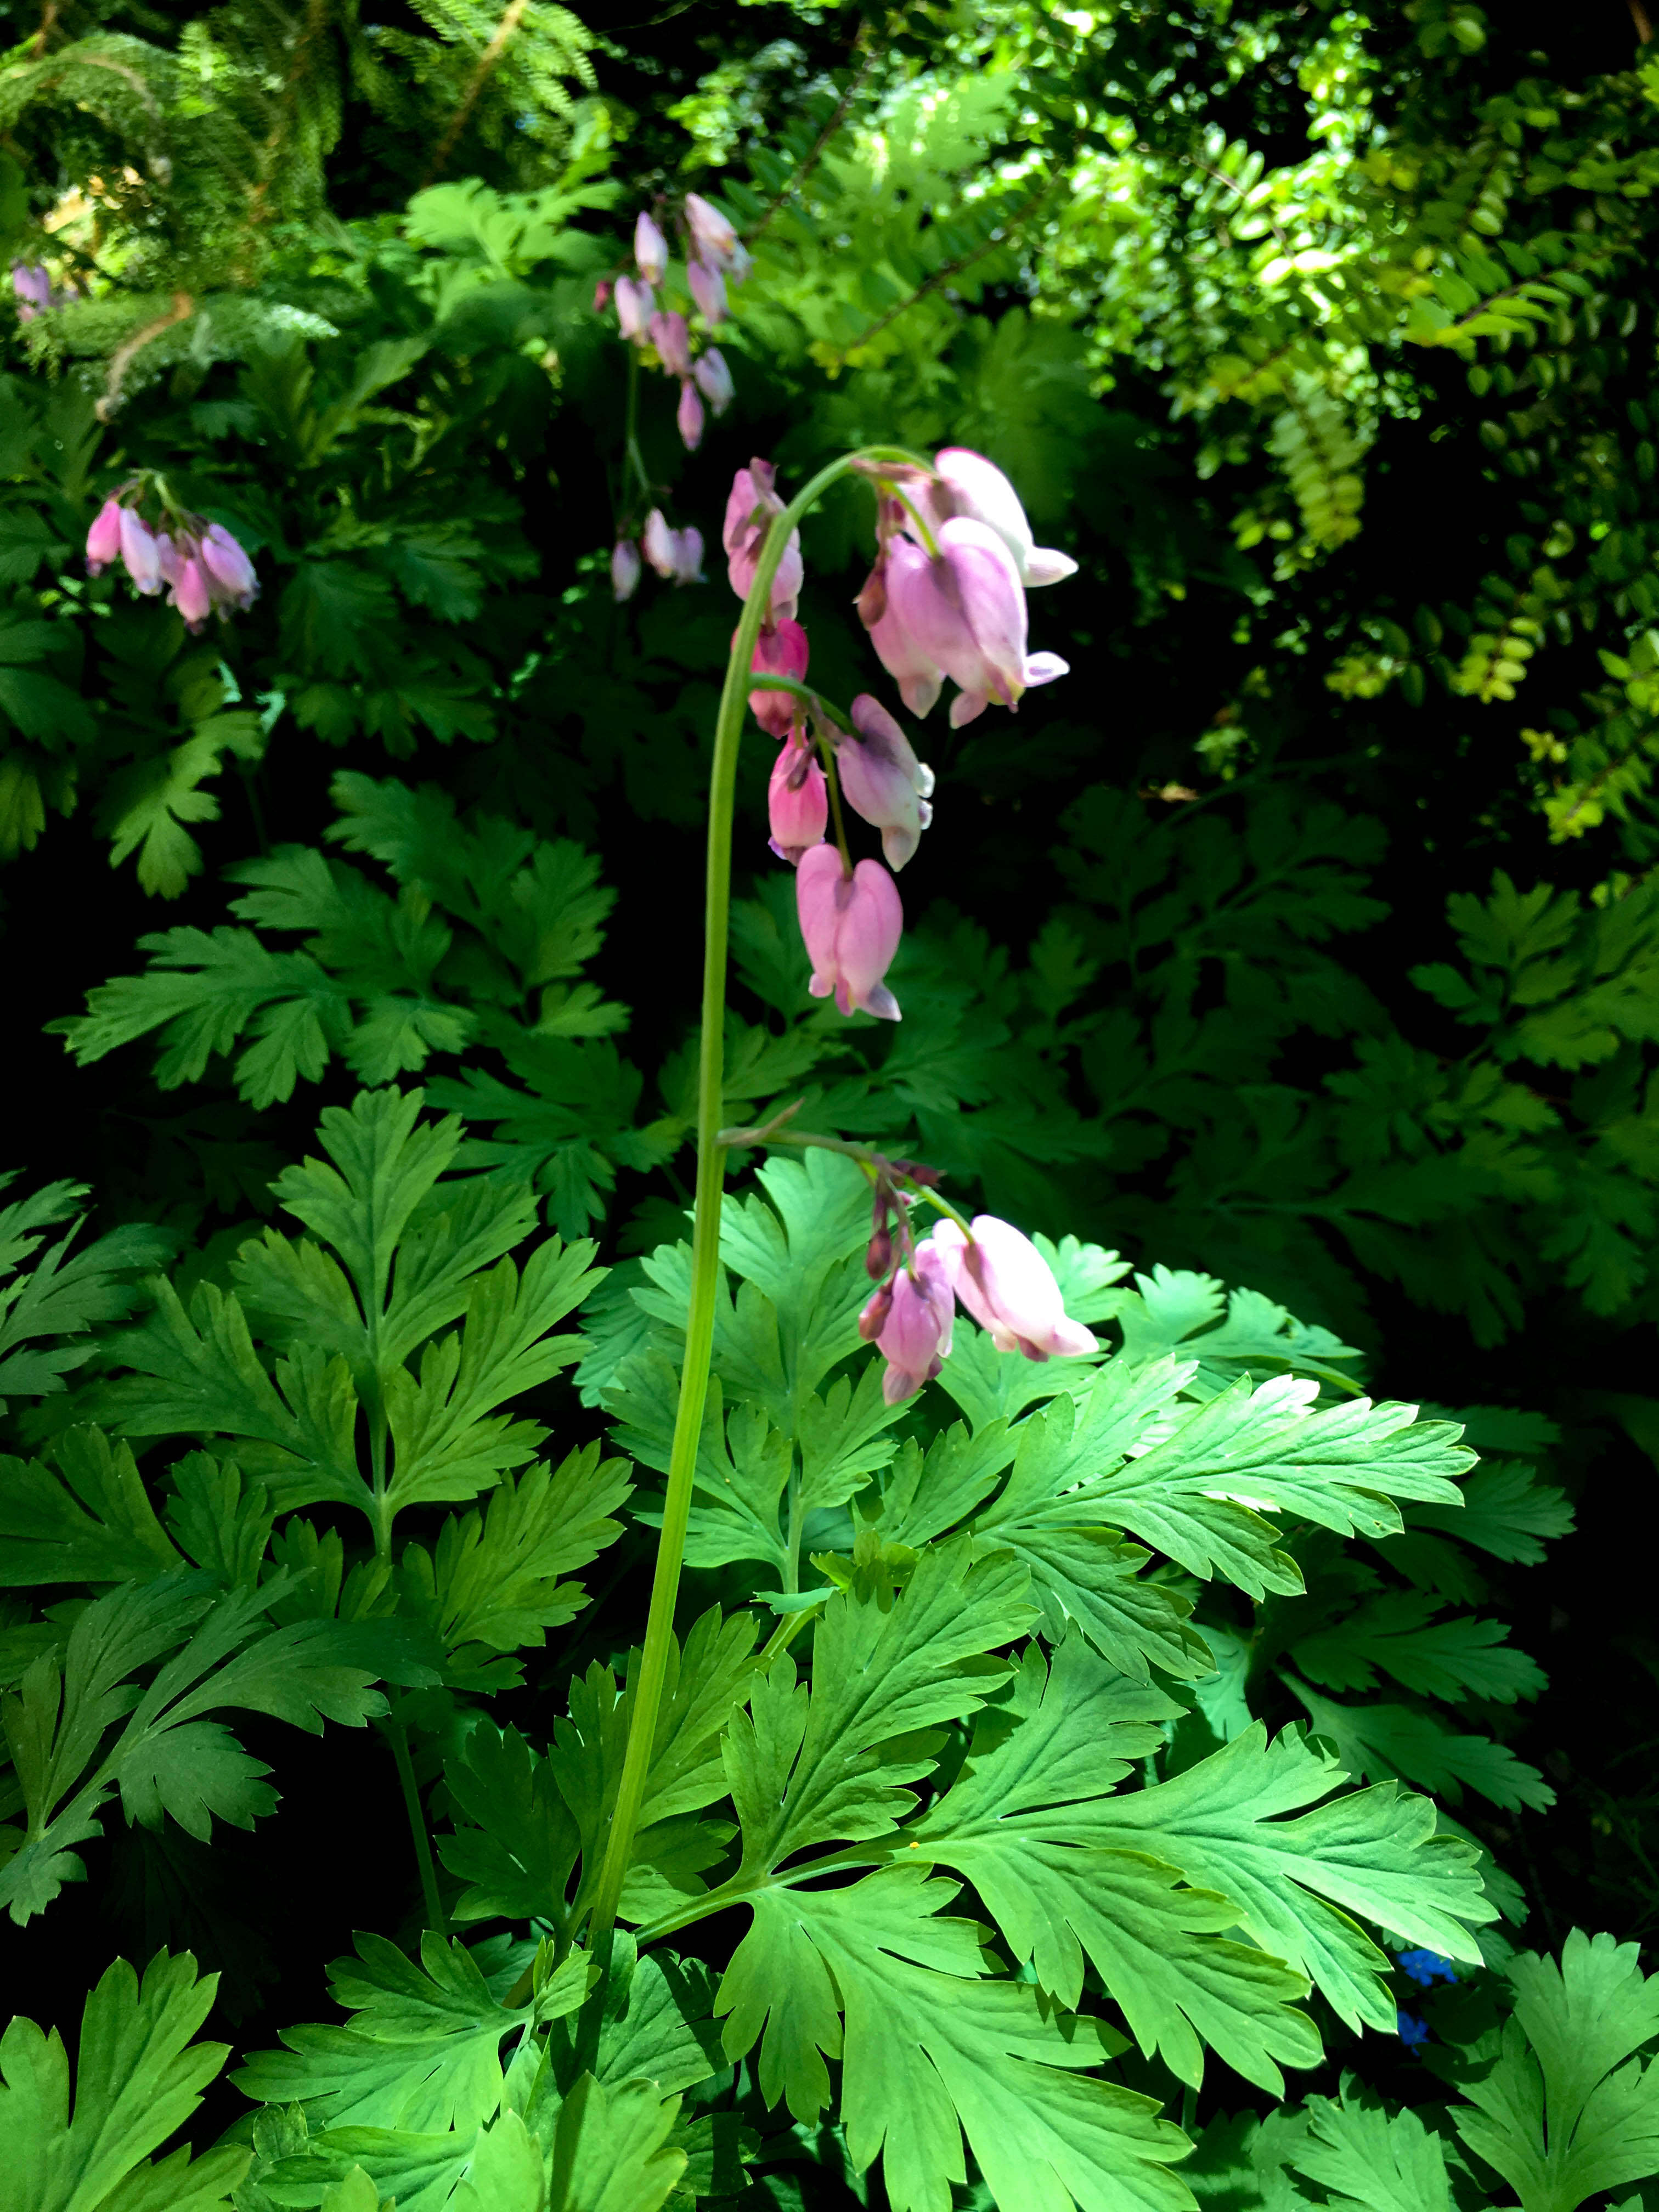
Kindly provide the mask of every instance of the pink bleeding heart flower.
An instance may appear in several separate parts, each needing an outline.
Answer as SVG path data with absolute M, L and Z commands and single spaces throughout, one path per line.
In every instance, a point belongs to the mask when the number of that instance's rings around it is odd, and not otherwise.
M 703 406 L 695 383 L 689 379 L 682 381 L 677 414 L 677 425 L 685 449 L 694 453 L 701 443 L 705 423 Z
M 13 289 L 17 302 L 17 313 L 19 323 L 28 323 L 57 303 L 50 276 L 42 264 L 13 264 L 11 273 Z
M 1067 672 L 1067 665 L 1053 654 L 1027 655 L 1025 596 L 1012 557 L 996 531 L 968 517 L 948 520 L 937 533 L 938 559 L 900 557 L 903 539 L 890 546 L 886 581 L 888 611 L 916 653 L 934 662 L 962 688 L 952 705 L 950 721 L 957 727 L 975 718 L 993 698 L 1013 709 L 1025 690 Z
M 941 1255 L 927 1242 L 918 1246 L 912 1267 L 899 1268 L 890 1285 L 877 1292 L 865 1308 L 865 1316 L 881 1323 L 874 1340 L 888 1363 L 882 1386 L 886 1404 L 896 1405 L 916 1395 L 925 1382 L 937 1376 L 951 1349 L 954 1310 L 953 1289 Z
M 216 601 L 222 601 L 246 611 L 258 596 L 259 584 L 251 557 L 232 532 L 222 526 L 214 522 L 203 532 L 198 556 Z
M 836 765 L 843 796 L 864 820 L 882 830 L 884 853 L 889 866 L 896 872 L 916 851 L 921 834 L 932 820 L 931 795 L 935 786 L 932 769 L 918 760 L 897 722 L 873 696 L 861 695 L 852 702 L 851 717 L 857 735 L 841 738 L 836 749 Z
M 655 347 L 666 372 L 684 380 L 692 374 L 689 326 L 684 316 L 676 312 L 659 312 L 651 316 L 647 331 L 652 343 Z
M 718 270 L 708 268 L 700 262 L 694 261 L 687 265 L 687 282 L 696 307 L 711 328 L 726 319 L 727 305 L 724 279 Z
M 1099 1349 L 1091 1332 L 1066 1315 L 1062 1293 L 1051 1268 L 1034 1244 L 1018 1230 L 995 1217 L 980 1215 L 973 1219 L 971 1242 L 956 1223 L 946 1219 L 935 1225 L 931 1240 L 939 1249 L 957 1299 L 989 1334 L 999 1352 L 1018 1351 L 1036 1362 L 1054 1356 L 1079 1356 Z
M 704 542 L 702 532 L 693 526 L 672 533 L 673 557 L 672 580 L 678 586 L 704 581 L 702 568 Z
M 192 631 L 199 631 L 212 607 L 213 600 L 206 574 L 199 559 L 193 554 L 180 560 L 167 602 L 177 609 Z
M 620 330 L 624 337 L 633 342 L 641 342 L 647 337 L 655 306 L 655 294 L 648 283 L 624 276 L 617 280 L 615 288 L 615 299 Z
M 640 542 L 646 559 L 664 578 L 679 585 L 702 580 L 703 538 L 695 526 L 677 531 L 668 526 L 659 509 L 652 509 Z
M 707 265 L 717 270 L 729 265 L 739 246 L 735 227 L 707 200 L 696 193 L 688 193 L 684 208 L 691 231 L 695 253 Z
M 123 507 L 119 517 L 120 556 L 139 592 L 147 596 L 157 592 L 163 579 L 161 551 L 155 535 L 134 509 Z
M 786 617 L 758 635 L 751 661 L 751 672 L 780 674 L 804 681 L 809 664 L 810 647 L 806 633 L 798 622 Z M 788 692 L 760 690 L 750 692 L 750 705 L 761 726 L 775 739 L 787 737 L 800 711 L 799 703 Z
M 904 704 L 917 717 L 925 717 L 938 701 L 945 673 L 904 624 L 898 611 L 891 586 L 896 574 L 908 567 L 929 568 L 927 555 L 906 538 L 892 538 L 857 598 L 858 610 L 879 659 L 898 685 Z
M 717 417 L 721 416 L 734 397 L 734 385 L 728 365 L 717 348 L 708 347 L 696 361 L 693 372 L 695 381 Z
M 728 558 L 728 580 L 735 595 L 745 601 L 754 583 L 761 553 L 774 516 L 784 512 L 784 503 L 775 490 L 775 470 L 770 463 L 756 458 L 748 467 L 736 472 L 725 516 L 722 539 Z M 791 536 L 772 580 L 769 612 L 772 622 L 795 617 L 804 571 L 797 530 Z
M 769 784 L 769 845 L 776 856 L 792 865 L 798 865 L 808 851 L 823 845 L 828 818 L 827 782 L 810 741 L 804 737 L 790 738 L 780 750 Z
M 637 218 L 634 235 L 634 249 L 635 262 L 641 277 L 650 284 L 660 283 L 666 271 L 668 255 L 667 242 L 661 229 L 647 213 L 641 212 Z
M 1058 550 L 1036 547 L 1030 525 L 1012 482 L 995 465 L 969 449 L 945 448 L 935 454 L 936 479 L 920 477 L 904 486 L 908 495 L 922 511 L 937 533 L 950 519 L 963 517 L 981 523 L 1000 537 L 1014 563 L 1022 585 L 1028 589 L 1060 580 L 1076 572 L 1078 562 Z
M 609 305 L 612 295 L 613 287 L 612 280 L 607 278 L 600 280 L 596 283 L 592 302 L 594 313 L 602 313 Z
M 615 601 L 619 604 L 630 599 L 638 587 L 642 574 L 641 552 L 631 539 L 619 539 L 613 548 L 610 562 L 610 571 Z
M 162 530 L 155 534 L 157 558 L 161 578 L 170 586 L 176 586 L 185 558 L 195 556 L 196 547 L 188 537 L 178 541 L 167 532 Z M 170 592 L 169 604 L 175 603 Z
M 116 497 L 111 497 L 105 501 L 89 528 L 86 545 L 86 555 L 89 575 L 96 577 L 111 562 L 119 557 L 121 543 L 120 530 L 121 504 Z
M 814 969 L 809 988 L 815 998 L 833 995 L 843 1015 L 857 1008 L 883 1018 L 899 1020 L 902 1010 L 883 980 L 896 951 L 902 932 L 902 906 L 891 876 L 875 860 L 860 860 L 849 878 L 843 874 L 841 855 L 836 847 L 823 843 L 805 854 L 797 869 L 797 904 L 803 938 Z

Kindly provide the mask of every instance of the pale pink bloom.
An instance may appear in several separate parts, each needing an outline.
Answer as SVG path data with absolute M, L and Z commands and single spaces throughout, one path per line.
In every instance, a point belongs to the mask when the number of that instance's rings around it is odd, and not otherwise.
M 924 717 L 937 702 L 943 684 L 943 670 L 921 647 L 895 611 L 891 585 L 896 575 L 908 567 L 930 568 L 927 555 L 907 538 L 892 538 L 858 597 L 857 605 L 878 659 L 897 684 L 905 705 L 916 716 Z
M 694 261 L 688 264 L 686 278 L 696 306 L 711 328 L 726 319 L 727 307 L 725 283 L 719 270 L 705 267 L 701 262 Z
M 625 276 L 616 281 L 615 299 L 621 333 L 630 341 L 640 342 L 647 337 L 655 306 L 655 295 L 650 283 Z
M 150 595 L 158 591 L 162 580 L 161 557 L 155 537 L 134 509 L 123 507 L 118 520 L 121 557 L 141 594 Z
M 199 557 L 216 600 L 222 600 L 246 611 L 258 595 L 259 585 L 251 557 L 231 532 L 216 522 L 208 526 L 201 540 Z
M 882 830 L 884 852 L 888 864 L 896 872 L 913 856 L 933 812 L 929 801 L 935 784 L 932 770 L 918 760 L 898 724 L 874 696 L 861 694 L 852 703 L 851 716 L 857 736 L 842 736 L 836 748 L 836 763 L 842 793 L 863 819 Z
M 595 313 L 602 313 L 611 302 L 613 289 L 612 280 L 601 278 L 596 284 L 593 297 L 593 310 Z
M 890 1297 L 875 1340 L 888 1363 L 883 1383 L 884 1401 L 890 1406 L 914 1396 L 926 1382 L 936 1376 L 951 1349 L 954 1308 L 952 1287 L 942 1255 L 927 1242 L 916 1249 L 913 1268 L 901 1267 L 891 1280 Z M 872 1320 L 883 1291 L 878 1291 L 864 1310 Z
M 648 214 L 641 212 L 637 218 L 634 237 L 635 258 L 640 276 L 648 283 L 660 283 L 665 273 L 668 258 L 668 247 L 664 234 Z
M 1025 597 L 1014 562 L 1001 538 L 987 525 L 960 516 L 945 522 L 937 534 L 938 560 L 900 558 L 904 539 L 890 545 L 886 583 L 888 615 L 915 653 L 936 664 L 960 686 L 962 694 L 952 704 L 951 723 L 957 727 L 975 718 L 993 698 L 1013 709 L 1025 690 L 1067 672 L 1066 664 L 1052 654 L 1027 656 Z
M 1089 1330 L 1066 1316 L 1062 1294 L 1051 1268 L 1033 1243 L 1018 1231 L 994 1216 L 981 1215 L 973 1219 L 971 1241 L 953 1221 L 943 1220 L 934 1226 L 931 1241 L 939 1249 L 956 1295 L 968 1312 L 988 1331 L 999 1352 L 1018 1351 L 1032 1360 L 1092 1352 L 1099 1348 Z
M 650 317 L 648 336 L 667 372 L 681 379 L 689 378 L 691 373 L 689 327 L 684 316 L 676 312 L 659 311 Z
M 798 622 L 784 617 L 769 631 L 763 629 L 757 639 L 751 661 L 751 672 L 777 673 L 804 681 L 809 664 L 810 647 L 806 632 Z M 750 692 L 750 703 L 758 721 L 775 739 L 787 737 L 800 711 L 799 702 L 787 692 L 759 690 Z
M 670 528 L 659 509 L 651 510 L 641 542 L 645 558 L 662 576 L 678 584 L 702 580 L 702 534 L 694 527 L 677 531 Z
M 121 505 L 118 499 L 112 497 L 106 501 L 88 530 L 86 548 L 88 573 L 95 578 L 112 562 L 119 557 Z
M 179 542 L 165 530 L 155 534 L 157 558 L 161 578 L 170 586 L 176 586 L 185 558 L 194 554 L 194 547 L 188 538 Z
M 671 534 L 674 542 L 672 578 L 677 586 L 703 581 L 702 566 L 704 543 L 702 532 L 693 526 Z
M 935 454 L 936 480 L 905 483 L 905 489 L 936 531 L 948 520 L 963 516 L 985 525 L 1001 538 L 1015 564 L 1022 585 L 1028 589 L 1060 580 L 1076 572 L 1078 563 L 1060 550 L 1036 547 L 1030 525 L 1013 486 L 1005 474 L 985 458 L 965 448 L 946 448 Z
M 723 413 L 734 397 L 734 386 L 729 368 L 718 349 L 709 346 L 698 358 L 694 366 L 693 374 L 698 387 L 717 417 Z
M 691 230 L 695 253 L 706 265 L 718 270 L 729 265 L 739 247 L 735 228 L 708 200 L 695 193 L 689 193 L 684 203 L 684 211 Z
M 642 565 L 639 550 L 631 539 L 619 539 L 613 548 L 610 563 L 614 599 L 619 604 L 630 599 L 636 590 L 642 574 Z
M 48 272 L 41 264 L 13 264 L 11 274 L 14 292 L 17 301 L 17 316 L 20 323 L 27 323 L 58 303 Z
M 797 903 L 802 933 L 814 969 L 809 988 L 815 998 L 833 995 L 843 1015 L 857 1008 L 884 1018 L 900 1019 L 899 1006 L 883 980 L 897 949 L 902 929 L 902 907 L 892 877 L 877 861 L 860 860 L 850 878 L 844 876 L 837 848 L 824 843 L 812 848 L 802 858 L 797 869 Z
M 207 577 L 199 559 L 193 555 L 181 561 L 169 597 L 169 603 L 177 609 L 192 630 L 199 630 L 211 610 L 213 602 Z
M 677 410 L 677 426 L 686 450 L 695 453 L 701 442 L 705 423 L 704 410 L 695 383 L 688 378 L 681 382 L 679 400 Z
M 736 596 L 745 600 L 753 584 L 772 518 L 784 511 L 784 503 L 774 489 L 775 471 L 771 464 L 756 458 L 747 468 L 736 472 L 725 516 L 722 539 L 728 558 L 728 580 Z M 772 581 L 769 613 L 772 621 L 794 617 L 804 574 L 798 530 L 792 533 Z
M 769 823 L 770 848 L 778 857 L 793 865 L 799 864 L 805 853 L 823 844 L 828 819 L 827 781 L 810 740 L 803 737 L 792 738 L 781 747 L 769 784 Z

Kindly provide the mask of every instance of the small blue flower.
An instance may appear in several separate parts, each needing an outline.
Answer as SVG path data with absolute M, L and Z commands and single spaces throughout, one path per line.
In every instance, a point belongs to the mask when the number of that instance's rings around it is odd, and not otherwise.
M 1426 2023 L 1403 2010 L 1398 2010 L 1397 2014 L 1398 2032 L 1402 2041 L 1409 2050 L 1417 2050 L 1428 2039 L 1430 2032 Z
M 1413 1949 L 1400 1953 L 1396 1962 L 1400 1969 L 1421 1987 L 1428 1988 L 1439 1979 L 1454 1984 L 1458 1978 L 1449 1960 L 1427 1949 Z

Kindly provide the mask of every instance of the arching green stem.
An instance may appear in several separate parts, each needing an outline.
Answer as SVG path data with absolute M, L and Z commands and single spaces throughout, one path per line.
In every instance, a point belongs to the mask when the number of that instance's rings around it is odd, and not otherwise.
M 750 693 L 754 649 L 769 607 L 772 581 L 793 532 L 827 489 L 864 460 L 928 466 L 899 447 L 880 447 L 839 459 L 820 471 L 772 523 L 732 644 L 716 721 L 709 801 L 705 895 L 705 937 L 698 1084 L 697 1163 L 690 1296 L 685 1346 L 662 1522 L 645 1640 L 632 1688 L 632 1709 L 623 1767 L 589 1925 L 589 1947 L 600 1961 L 601 1975 L 587 2006 L 596 2026 L 608 1966 L 615 1919 L 643 1802 L 663 1693 L 709 1372 L 719 1273 L 719 1233 L 726 1152 L 719 1139 L 723 1116 L 723 1037 L 728 948 L 731 859 L 737 763 Z

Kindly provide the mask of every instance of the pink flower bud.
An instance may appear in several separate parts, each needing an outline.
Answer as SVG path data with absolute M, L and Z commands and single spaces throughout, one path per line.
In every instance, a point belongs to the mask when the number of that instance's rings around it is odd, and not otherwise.
M 728 556 L 728 581 L 738 599 L 746 600 L 755 579 L 761 553 L 773 518 L 784 511 L 784 503 L 774 489 L 774 469 L 770 463 L 757 459 L 735 475 L 724 520 L 723 544 Z M 798 530 L 792 534 L 773 579 L 769 611 L 772 622 L 794 617 L 804 574 Z
M 112 497 L 106 501 L 88 530 L 86 548 L 88 573 L 94 577 L 119 556 L 121 506 L 118 499 Z
M 617 542 L 611 557 L 610 568 L 614 599 L 620 604 L 631 599 L 638 586 L 642 573 L 641 555 L 634 541 L 623 538 Z
M 613 287 L 611 279 L 601 279 L 596 283 L 592 302 L 594 313 L 602 313 L 609 305 L 612 295 Z
M 861 1338 L 867 1342 L 875 1342 L 884 1327 L 892 1305 L 892 1289 L 890 1284 L 882 1283 L 872 1295 L 861 1311 L 857 1326 Z
M 698 261 L 688 264 L 687 273 L 688 284 L 696 307 L 712 328 L 726 319 L 727 308 L 725 283 L 719 270 L 708 268 Z
M 892 539 L 859 594 L 857 605 L 874 648 L 884 666 L 895 679 L 907 708 L 920 718 L 925 716 L 937 702 L 943 684 L 943 672 L 906 627 L 898 612 L 891 586 L 895 574 L 908 565 L 928 568 L 927 556 L 908 538 Z
M 647 336 L 655 305 L 655 295 L 650 283 L 623 276 L 616 282 L 615 298 L 620 330 L 624 337 L 634 342 L 642 342 Z
M 739 246 L 734 226 L 707 200 L 696 193 L 689 193 L 684 203 L 684 211 L 691 230 L 695 253 L 708 265 L 717 270 L 729 265 Z
M 677 414 L 677 425 L 685 449 L 695 453 L 701 442 L 704 428 L 704 410 L 695 383 L 688 379 L 682 381 Z
M 641 542 L 644 558 L 665 580 L 674 575 L 677 556 L 676 544 L 677 534 L 667 524 L 660 510 L 653 507 L 647 517 Z
M 1066 672 L 1066 664 L 1050 654 L 1027 657 L 1025 597 L 1013 559 L 998 532 L 970 518 L 954 518 L 944 523 L 937 536 L 939 559 L 900 557 L 904 539 L 890 547 L 887 576 L 888 613 L 914 651 L 933 660 L 962 688 L 950 714 L 953 727 L 976 718 L 992 697 L 1013 709 L 1025 689 Z
M 1060 1290 L 1050 1267 L 1032 1243 L 1012 1225 L 993 1216 L 975 1217 L 970 1242 L 954 1221 L 940 1221 L 931 1235 L 957 1298 L 990 1336 L 1000 1352 L 1020 1351 L 1029 1359 L 1042 1361 L 1052 1356 L 1079 1356 L 1098 1349 L 1090 1331 L 1066 1316 Z
M 891 1232 L 883 1222 L 873 1230 L 866 1248 L 865 1262 L 866 1273 L 873 1280 L 880 1282 L 887 1276 L 892 1267 L 893 1247 Z
M 888 864 L 896 872 L 915 854 L 921 831 L 931 823 L 933 811 L 929 800 L 935 784 L 932 769 L 919 762 L 898 724 L 873 696 L 863 694 L 853 700 L 851 716 L 857 735 L 840 739 L 836 759 L 842 790 L 848 801 L 866 821 L 882 830 L 884 851 Z
M 650 284 L 660 284 L 665 273 L 668 258 L 667 243 L 660 228 L 647 213 L 641 212 L 637 218 L 634 235 L 634 253 L 640 276 Z
M 902 906 L 891 876 L 878 862 L 860 860 L 850 878 L 843 876 L 840 854 L 834 846 L 821 843 L 805 853 L 797 868 L 797 903 L 803 938 L 814 969 L 809 989 L 815 997 L 833 996 L 843 1015 L 857 1008 L 886 1019 L 901 1018 L 899 1006 L 883 980 L 896 951 L 902 931 Z
M 795 866 L 807 851 L 822 847 L 828 820 L 827 781 L 809 739 L 793 737 L 781 748 L 769 785 L 769 820 L 770 848 L 779 858 Z
M 964 517 L 983 524 L 1000 537 L 1014 563 L 1022 585 L 1027 589 L 1063 580 L 1076 571 L 1077 562 L 1057 550 L 1037 548 L 1023 506 L 1006 475 L 982 456 L 963 448 L 945 448 L 935 455 L 936 479 L 907 482 L 906 490 L 937 532 L 951 518 Z
M 119 513 L 120 555 L 137 589 L 144 595 L 151 595 L 159 590 L 162 579 L 160 550 L 153 533 L 134 509 L 124 507 Z
M 198 555 L 215 599 L 246 611 L 258 596 L 259 584 L 251 557 L 232 532 L 220 524 L 210 524 L 203 535 Z
M 167 602 L 178 610 L 193 632 L 200 629 L 214 604 L 207 577 L 200 560 L 193 555 L 182 560 Z
M 693 526 L 676 532 L 674 580 L 677 585 L 704 581 L 702 568 L 704 541 L 702 532 Z
M 665 371 L 684 380 L 691 374 L 689 327 L 684 316 L 676 312 L 659 311 L 651 316 L 648 329 L 649 340 L 656 349 Z
M 162 580 L 170 586 L 176 586 L 185 558 L 194 556 L 196 550 L 193 541 L 188 538 L 179 541 L 165 530 L 155 534 L 155 543 L 159 568 Z M 175 604 L 170 592 L 169 604 Z
M 709 346 L 698 358 L 694 366 L 693 374 L 698 387 L 717 417 L 722 415 L 734 397 L 734 386 L 729 368 L 718 349 Z
M 809 663 L 810 647 L 806 634 L 798 622 L 787 618 L 780 620 L 769 632 L 763 629 L 757 639 L 751 661 L 751 672 L 775 672 L 804 681 Z M 757 690 L 750 692 L 750 704 L 762 726 L 775 739 L 787 736 L 801 710 L 799 702 L 789 693 Z
M 909 1398 L 938 1373 L 951 1348 L 954 1309 L 952 1286 L 942 1255 L 925 1242 L 916 1249 L 913 1267 L 898 1269 L 892 1280 L 890 1309 L 875 1341 L 889 1363 L 883 1384 L 884 1401 L 892 1406 Z

